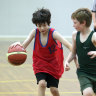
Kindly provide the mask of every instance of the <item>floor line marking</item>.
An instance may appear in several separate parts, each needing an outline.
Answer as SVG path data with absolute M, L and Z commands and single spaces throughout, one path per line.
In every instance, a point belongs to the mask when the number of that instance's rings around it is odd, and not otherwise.
M 0 83 L 8 83 L 21 82 L 35 82 L 37 80 L 3 80 L 5 81 L 0 81 Z M 61 81 L 73 81 L 71 82 L 75 81 L 79 81 L 76 79 L 61 79 Z
M 37 92 L 0 92 L 0 94 L 37 94 Z M 60 94 L 80 94 L 80 92 L 60 92 Z M 45 94 L 50 94 L 50 92 L 45 92 Z
M 34 82 L 36 80 L 7 80 L 5 81 L 0 81 L 0 83 L 8 83 L 21 82 Z

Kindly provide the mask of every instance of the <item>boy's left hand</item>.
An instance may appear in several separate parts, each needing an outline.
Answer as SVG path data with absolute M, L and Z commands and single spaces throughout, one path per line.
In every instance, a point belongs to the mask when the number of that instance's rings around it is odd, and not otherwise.
M 69 71 L 70 69 L 69 64 L 66 60 L 64 65 L 65 71 Z
M 92 56 L 89 58 L 95 58 L 96 56 L 96 51 L 91 51 L 87 53 L 89 54 L 88 55 Z

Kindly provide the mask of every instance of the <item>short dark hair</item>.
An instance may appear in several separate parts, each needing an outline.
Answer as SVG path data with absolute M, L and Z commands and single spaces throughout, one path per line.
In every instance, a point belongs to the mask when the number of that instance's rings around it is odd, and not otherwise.
M 32 20 L 33 24 L 38 25 L 36 24 L 47 23 L 48 25 L 52 22 L 50 20 L 51 18 L 51 14 L 49 10 L 47 9 L 41 8 L 43 9 L 39 9 L 32 14 L 33 15 Z
M 87 8 L 80 8 L 78 9 L 74 12 L 72 13 L 71 17 L 72 19 L 76 19 L 81 23 L 83 23 L 84 19 L 86 22 L 86 27 L 90 27 L 92 20 L 92 15 L 91 11 Z

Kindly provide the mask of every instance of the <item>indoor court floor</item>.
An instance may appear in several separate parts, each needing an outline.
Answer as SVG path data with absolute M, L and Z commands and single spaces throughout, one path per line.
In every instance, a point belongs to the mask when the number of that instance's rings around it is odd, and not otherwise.
M 16 39 L 4 38 L 5 39 L 0 39 L 0 46 L 1 44 L 0 51 L 0 96 L 37 96 L 37 86 L 35 77 L 33 72 L 32 63 L 32 55 L 33 47 L 33 43 L 30 44 L 27 49 L 27 59 L 25 63 L 20 66 L 14 66 L 9 63 L 8 63 L 6 55 L 9 45 L 15 42 L 16 41 L 21 41 L 21 43 L 23 39 L 18 39 L 20 38 Z M 60 78 L 59 89 L 58 87 L 60 94 L 60 96 L 81 96 L 80 88 L 78 80 L 76 74 L 76 68 L 74 62 L 73 62 L 69 65 L 71 66 L 71 70 L 67 72 L 64 72 L 64 73 L 61 79 Z M 64 54 L 65 60 L 69 52 L 64 46 Z M 46 89 L 46 96 L 52 96 L 49 89 Z

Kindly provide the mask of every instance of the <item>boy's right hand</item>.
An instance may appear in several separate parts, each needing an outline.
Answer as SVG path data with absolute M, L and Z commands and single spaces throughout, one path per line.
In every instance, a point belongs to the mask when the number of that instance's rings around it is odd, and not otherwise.
M 16 42 L 10 45 L 11 48 L 16 46 L 17 45 L 21 45 L 22 46 L 20 42 Z
M 70 70 L 69 63 L 66 61 L 64 65 L 65 69 L 65 71 L 69 71 Z

